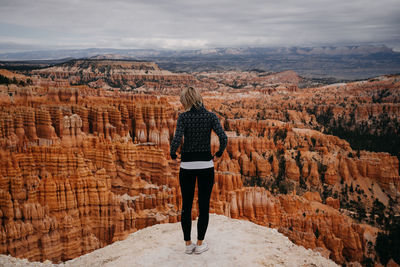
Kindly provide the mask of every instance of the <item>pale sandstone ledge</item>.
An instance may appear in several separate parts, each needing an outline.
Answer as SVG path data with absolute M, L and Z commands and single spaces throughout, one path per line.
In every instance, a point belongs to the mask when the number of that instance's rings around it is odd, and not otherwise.
M 217 267 L 248 266 L 291 266 L 295 267 L 317 266 L 326 267 L 338 265 L 332 261 L 323 257 L 319 253 L 294 244 L 285 236 L 274 229 L 265 227 L 243 220 L 231 219 L 222 215 L 210 214 L 209 224 L 205 239 L 209 243 L 210 249 L 202 254 L 198 255 L 194 254 L 188 255 L 184 253 L 184 247 L 183 236 L 180 223 L 162 224 L 153 225 L 129 235 L 125 240 L 116 242 L 110 245 L 61 264 L 30 262 L 4 255 L 0 255 L 0 266 L 86 266 L 90 267 L 97 266 L 116 266 L 120 267 L 127 266 L 169 266 L 173 267 L 182 266 L 213 266 Z M 196 240 L 197 229 L 196 231 L 197 219 L 192 223 L 192 241 Z

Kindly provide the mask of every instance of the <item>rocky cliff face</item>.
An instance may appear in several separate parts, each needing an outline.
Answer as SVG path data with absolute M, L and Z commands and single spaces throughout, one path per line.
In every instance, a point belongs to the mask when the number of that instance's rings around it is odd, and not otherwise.
M 227 75 L 226 78 L 231 77 L 238 79 L 241 83 L 241 88 L 234 88 L 224 85 L 224 80 L 213 86 L 220 89 L 209 96 L 210 100 L 216 103 L 215 108 L 227 118 L 247 118 L 251 116 L 257 119 L 275 119 L 291 123 L 296 127 L 313 129 L 345 139 L 351 143 L 353 150 L 385 151 L 395 155 L 400 158 L 399 150 L 396 148 L 400 146 L 398 137 L 400 124 L 399 115 L 400 83 L 399 76 L 393 75 L 379 77 L 365 81 L 335 84 L 313 88 L 306 88 L 298 89 L 294 79 L 291 83 L 276 80 L 274 84 L 262 83 L 259 79 L 261 74 L 245 74 Z M 226 99 L 230 102 L 221 101 L 221 97 Z M 279 73 L 273 77 L 280 77 Z
M 286 71 L 278 73 L 268 73 L 253 71 L 247 72 L 227 71 L 225 72 L 204 72 L 194 73 L 194 76 L 201 81 L 207 84 L 207 88 L 224 88 L 243 89 L 252 90 L 256 89 L 261 90 L 275 91 L 276 87 L 286 88 L 291 92 L 298 90 L 297 86 L 303 79 L 296 73 L 292 71 Z
M 169 158 L 169 144 L 174 132 L 178 110 L 177 96 L 154 96 L 92 88 L 86 85 L 72 86 L 42 86 L 38 75 L 35 85 L 22 87 L 0 84 L 0 252 L 31 260 L 59 262 L 74 258 L 126 237 L 130 233 L 153 224 L 180 221 L 181 196 L 177 175 L 179 164 Z M 266 89 L 256 89 L 250 92 L 227 87 L 220 87 L 203 93 L 207 108 L 218 113 L 229 138 L 227 150 L 216 164 L 216 177 L 211 204 L 211 212 L 250 221 L 277 229 L 297 244 L 314 249 L 338 263 L 358 261 L 375 256 L 375 252 L 368 249 L 368 241 L 374 242 L 377 228 L 366 224 L 366 218 L 353 218 L 357 207 L 353 203 L 361 203 L 367 212 L 376 198 L 387 206 L 399 191 L 399 163 L 396 157 L 384 152 L 354 151 L 348 142 L 338 137 L 325 134 L 315 129 L 322 125 L 305 108 L 300 111 L 293 108 L 294 102 L 301 106 L 309 94 L 331 95 L 325 87 L 289 91 L 286 87 L 290 85 L 286 80 L 271 93 Z M 213 152 L 218 148 L 218 138 L 213 134 L 212 141 Z M 195 201 L 193 217 L 197 216 L 198 208 Z M 66 82 L 69 75 L 58 77 Z M 399 211 L 397 202 L 393 209 Z
M 287 266 L 304 266 L 327 267 L 335 267 L 339 266 L 331 260 L 325 258 L 319 253 L 294 244 L 285 236 L 274 229 L 254 224 L 248 221 L 232 219 L 222 215 L 210 214 L 206 238 L 209 245 L 209 250 L 201 255 L 188 255 L 184 253 L 184 244 L 182 240 L 182 231 L 180 222 L 154 225 L 131 234 L 125 239 L 69 261 L 54 265 L 50 262 L 31 262 L 13 257 L 0 254 L 0 265 L 10 267 L 55 267 L 96 266 L 100 267 L 113 266 L 160 266 L 171 267 L 183 265 L 188 266 L 241 266 L 250 265 L 256 267 L 261 267 L 267 264 L 274 266 L 280 265 Z M 192 229 L 196 228 L 196 219 L 192 224 Z M 196 234 L 192 232 L 192 236 Z
M 0 249 L 1 253 L 42 261 L 48 259 L 57 262 L 74 258 L 123 238 L 129 233 L 159 222 L 175 222 L 179 220 L 177 209 L 179 202 L 176 180 L 165 155 L 169 149 L 169 142 L 174 126 L 171 118 L 175 114 L 163 98 L 143 96 L 122 96 L 114 103 L 108 102 L 114 98 L 89 96 L 92 92 L 90 88 L 52 89 L 42 96 L 32 87 L 29 96 L 18 94 L 13 96 L 14 105 L 2 105 L 0 124 L 1 156 L 0 165 L 0 230 L 1 234 Z
M 83 60 L 74 60 L 51 67 L 32 71 L 44 86 L 46 82 L 51 84 L 55 81 L 68 82 L 75 85 L 86 84 L 94 88 L 99 88 L 110 89 L 114 88 L 125 91 L 131 91 L 143 86 L 148 90 L 151 88 L 158 91 L 162 91 L 167 89 L 171 90 L 175 87 L 180 87 L 197 82 L 191 75 L 174 73 L 160 69 L 154 62 L 135 61 L 129 60 L 95 59 L 87 59 Z

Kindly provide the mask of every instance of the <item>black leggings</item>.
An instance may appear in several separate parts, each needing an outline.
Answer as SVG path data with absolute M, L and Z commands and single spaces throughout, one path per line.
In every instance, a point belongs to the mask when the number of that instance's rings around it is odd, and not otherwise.
M 184 169 L 180 168 L 179 175 L 179 179 L 182 197 L 182 201 L 181 224 L 185 241 L 191 241 L 191 228 L 192 224 L 191 215 L 193 201 L 194 197 L 196 178 L 197 176 L 198 190 L 199 218 L 197 224 L 197 236 L 198 240 L 203 240 L 207 229 L 209 218 L 209 206 L 210 198 L 214 182 L 214 167 L 203 169 Z

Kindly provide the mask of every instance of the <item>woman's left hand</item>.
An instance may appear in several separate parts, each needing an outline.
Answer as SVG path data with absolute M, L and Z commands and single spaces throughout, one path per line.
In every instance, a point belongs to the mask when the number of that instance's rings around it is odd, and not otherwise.
M 216 162 L 221 158 L 218 157 L 214 154 L 212 160 L 214 161 L 212 162 Z

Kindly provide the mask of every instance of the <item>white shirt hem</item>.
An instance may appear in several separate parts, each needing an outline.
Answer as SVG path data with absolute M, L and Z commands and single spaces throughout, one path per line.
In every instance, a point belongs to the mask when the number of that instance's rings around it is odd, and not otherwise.
M 202 169 L 214 167 L 213 159 L 209 161 L 197 161 L 181 162 L 180 167 L 180 168 L 185 169 Z

